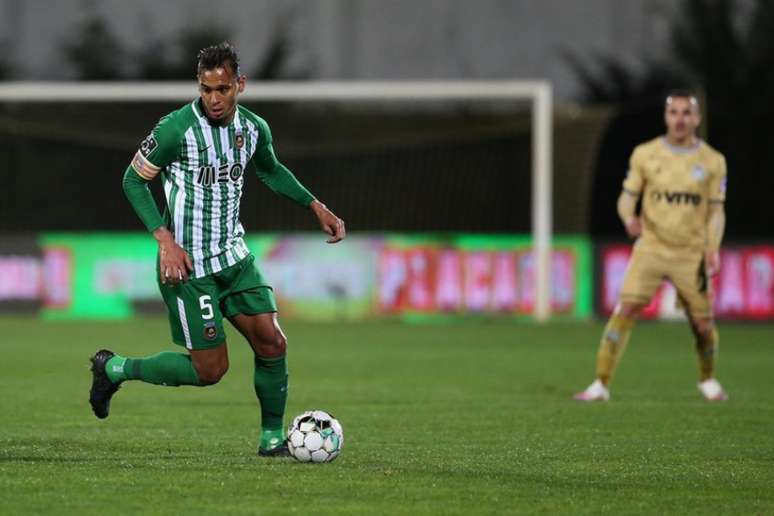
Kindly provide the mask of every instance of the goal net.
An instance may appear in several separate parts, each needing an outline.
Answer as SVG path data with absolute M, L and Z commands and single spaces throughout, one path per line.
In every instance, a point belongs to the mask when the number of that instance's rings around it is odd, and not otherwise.
M 534 274 L 534 300 L 530 309 L 537 320 L 546 320 L 551 313 L 552 169 L 552 91 L 549 83 L 537 81 L 350 82 L 249 83 L 239 100 L 271 123 L 279 158 L 302 177 L 304 183 L 317 195 L 347 219 L 350 229 L 377 232 L 490 234 L 530 233 Z M 102 213 L 110 213 L 116 199 L 94 193 L 116 190 L 114 170 L 122 170 L 138 141 L 160 116 L 197 96 L 194 82 L 132 83 L 0 83 L 0 131 L 6 140 L 6 163 L 22 163 L 35 169 L 36 160 L 52 159 L 69 170 L 87 169 L 84 163 L 96 156 L 111 172 L 60 176 L 60 185 L 48 183 L 43 188 L 66 193 L 72 181 L 82 182 L 81 189 Z M 260 215 L 245 207 L 241 215 L 250 231 L 275 231 L 308 227 L 301 215 L 262 195 Z M 87 224 L 98 229 L 136 229 L 136 220 L 117 221 L 107 218 Z M 49 208 L 61 211 L 65 230 L 68 215 L 73 217 L 72 229 L 79 229 L 71 200 Z M 26 229 L 21 220 L 18 227 L 4 225 L 3 230 Z M 252 182 L 245 182 L 246 196 L 251 195 Z M 23 189 L 16 202 L 23 203 Z

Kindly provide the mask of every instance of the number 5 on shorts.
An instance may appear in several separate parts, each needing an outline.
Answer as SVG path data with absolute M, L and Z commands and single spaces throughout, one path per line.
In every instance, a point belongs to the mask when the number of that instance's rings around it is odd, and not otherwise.
M 211 302 L 211 295 L 202 295 L 199 300 L 200 307 L 202 311 L 202 319 L 207 320 L 214 318 L 214 314 Z

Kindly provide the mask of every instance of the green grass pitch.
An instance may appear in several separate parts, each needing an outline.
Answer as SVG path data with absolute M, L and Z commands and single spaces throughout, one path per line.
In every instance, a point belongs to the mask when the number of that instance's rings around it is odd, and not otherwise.
M 600 324 L 561 323 L 543 326 L 505 321 L 470 321 L 444 325 L 407 325 L 396 322 L 321 324 L 288 322 L 284 325 L 290 341 L 291 381 L 288 418 L 313 407 L 330 411 L 341 420 L 346 437 L 342 456 L 332 464 L 314 465 L 256 457 L 259 413 L 252 386 L 252 363 L 248 348 L 234 332 L 229 333 L 231 369 L 219 385 L 206 388 L 166 388 L 130 382 L 114 398 L 111 415 L 106 421 L 95 420 L 86 401 L 89 386 L 88 357 L 102 345 L 130 355 L 143 355 L 170 348 L 166 319 L 148 317 L 120 323 L 49 323 L 7 316 L 0 318 L 0 415 L 0 511 L 4 514 L 426 514 L 579 513 L 774 514 L 774 325 L 722 324 L 719 378 L 732 398 L 725 404 L 703 402 L 696 389 L 696 365 L 688 329 L 683 324 L 640 324 L 635 331 L 613 387 L 610 403 L 586 405 L 571 401 L 571 394 L 591 382 Z

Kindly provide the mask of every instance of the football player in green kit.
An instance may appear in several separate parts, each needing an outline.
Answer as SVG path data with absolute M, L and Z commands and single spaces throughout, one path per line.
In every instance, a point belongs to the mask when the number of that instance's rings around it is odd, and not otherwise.
M 288 381 L 286 351 L 287 340 L 277 321 L 277 308 L 273 291 L 254 264 L 254 257 L 245 245 L 239 214 L 244 172 L 251 161 L 260 179 L 274 191 L 311 210 L 332 244 L 345 238 L 345 223 L 313 196 L 275 156 L 270 129 L 264 120 L 238 104 L 238 97 L 245 87 L 246 77 L 240 73 L 238 57 L 233 45 L 223 43 L 200 50 L 198 57 L 199 98 L 164 117 L 141 144 L 123 178 L 123 188 L 133 208 L 158 243 L 158 284 L 168 312 L 173 342 L 186 348 L 186 353 L 164 352 L 141 358 L 131 358 L 102 349 L 91 358 L 93 379 L 90 395 L 91 406 L 97 418 L 107 418 L 112 397 L 124 381 L 135 380 L 166 386 L 205 386 L 217 383 L 229 368 L 223 321 L 224 316 L 244 336 L 254 351 L 254 387 L 261 407 L 262 427 L 258 453 L 263 456 L 288 455 L 283 426 Z M 162 218 L 146 184 L 160 174 L 164 189 L 167 207 Z

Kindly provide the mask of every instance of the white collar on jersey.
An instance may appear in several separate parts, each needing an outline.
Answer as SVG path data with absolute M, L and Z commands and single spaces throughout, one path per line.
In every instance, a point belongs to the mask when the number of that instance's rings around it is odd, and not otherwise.
M 690 147 L 682 147 L 673 145 L 669 143 L 665 136 L 661 136 L 661 140 L 664 146 L 671 151 L 678 154 L 689 154 L 697 152 L 702 144 L 702 140 L 699 138 L 696 139 L 696 143 Z
M 201 98 L 198 98 L 192 101 L 192 108 L 197 117 L 202 118 L 206 118 L 206 117 L 203 112 L 200 108 L 199 103 L 201 100 Z

